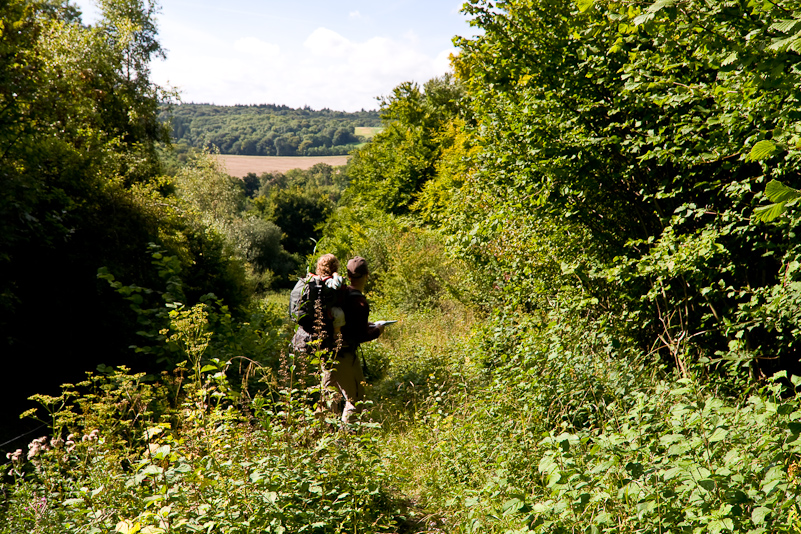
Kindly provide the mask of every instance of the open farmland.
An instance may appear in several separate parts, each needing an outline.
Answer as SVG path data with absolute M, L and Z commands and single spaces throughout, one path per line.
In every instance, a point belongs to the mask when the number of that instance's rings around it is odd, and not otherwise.
M 308 169 L 318 163 L 325 163 L 332 166 L 346 165 L 349 156 L 280 156 L 253 156 L 231 155 L 218 155 L 228 174 L 237 177 L 243 177 L 252 172 L 259 175 L 265 172 L 285 172 L 291 169 Z
M 383 131 L 384 127 L 355 127 L 355 135 L 364 137 L 370 139 L 382 131 Z

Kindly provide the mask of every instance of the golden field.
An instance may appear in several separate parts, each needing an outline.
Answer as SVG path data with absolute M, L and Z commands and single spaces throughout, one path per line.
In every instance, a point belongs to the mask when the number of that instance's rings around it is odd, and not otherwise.
M 308 169 L 318 163 L 325 163 L 332 166 L 346 165 L 349 156 L 280 156 L 253 156 L 231 155 L 217 155 L 229 175 L 236 177 L 243 177 L 252 172 L 259 175 L 265 172 L 285 172 L 291 169 Z

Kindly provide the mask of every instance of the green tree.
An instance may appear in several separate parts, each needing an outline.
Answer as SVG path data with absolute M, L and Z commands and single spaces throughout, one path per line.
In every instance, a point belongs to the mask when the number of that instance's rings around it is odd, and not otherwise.
M 196 299 L 212 290 L 237 312 L 247 295 L 242 286 L 241 269 L 198 222 L 177 209 L 170 182 L 162 179 L 158 145 L 169 141 L 168 130 L 158 118 L 159 107 L 173 96 L 149 81 L 148 61 L 162 54 L 155 36 L 155 4 L 123 0 L 101 2 L 101 19 L 92 28 L 81 24 L 79 11 L 71 4 L 47 0 L 11 0 L 0 5 L 0 240 L 0 348 L 10 376 L 31 376 L 30 355 L 37 355 L 36 380 L 23 380 L 25 390 L 7 389 L 3 395 L 4 417 L 16 417 L 17 407 L 7 395 L 20 394 L 22 398 L 67 380 L 79 379 L 98 364 L 133 364 L 128 346 L 136 342 L 136 319 L 129 307 L 96 276 L 102 266 L 127 283 L 156 288 L 161 282 L 158 266 L 152 264 L 149 243 L 168 249 L 179 258 L 187 284 L 185 297 Z
M 639 340 L 641 348 L 658 353 L 686 371 L 688 363 L 722 357 L 732 371 L 743 364 L 756 374 L 775 365 L 777 353 L 785 366 L 797 352 L 792 325 L 769 322 L 759 317 L 776 303 L 790 266 L 799 255 L 793 219 L 768 230 L 749 216 L 768 178 L 778 178 L 797 186 L 798 53 L 794 50 L 798 21 L 790 3 L 748 4 L 658 2 L 648 7 L 616 2 L 573 2 L 557 0 L 514 0 L 498 4 L 482 1 L 469 2 L 464 8 L 483 33 L 475 38 L 457 40 L 461 52 L 455 60 L 456 72 L 474 103 L 480 172 L 462 187 L 453 219 L 462 246 L 495 271 L 507 273 L 509 294 L 532 309 L 553 306 L 555 295 L 586 307 L 578 313 L 604 317 Z
M 422 89 L 415 83 L 405 82 L 394 89 L 392 95 L 381 100 L 381 111 L 385 129 L 374 137 L 370 143 L 355 152 L 349 163 L 348 172 L 351 182 L 349 194 L 363 202 L 370 203 L 393 214 L 407 214 L 425 184 L 436 175 L 436 163 L 447 143 L 442 143 L 447 139 L 441 135 L 459 115 L 461 87 L 450 75 L 428 81 Z
M 320 232 L 318 228 L 326 219 L 333 209 L 334 203 L 317 189 L 303 189 L 299 187 L 290 187 L 285 189 L 279 189 L 272 192 L 269 197 L 263 197 L 264 201 L 257 204 L 257 209 L 262 212 L 264 217 L 279 226 L 284 234 L 282 244 L 288 252 L 304 256 L 311 253 L 315 247 L 315 241 L 320 238 Z

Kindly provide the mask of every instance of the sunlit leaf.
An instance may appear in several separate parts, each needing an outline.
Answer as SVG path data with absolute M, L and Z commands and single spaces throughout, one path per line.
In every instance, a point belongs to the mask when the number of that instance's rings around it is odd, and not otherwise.
M 721 65 L 726 66 L 731 64 L 735 62 L 738 58 L 738 54 L 736 51 L 728 55 L 721 63 Z
M 751 518 L 755 525 L 759 525 L 765 523 L 765 519 L 771 512 L 770 508 L 762 507 L 756 507 L 751 514 Z
M 649 7 L 647 11 L 651 13 L 655 13 L 664 8 L 674 4 L 676 0 L 659 0 L 653 4 Z
M 776 180 L 772 180 L 766 185 L 765 192 L 766 197 L 772 202 L 786 202 L 796 200 L 801 198 L 801 191 L 787 186 Z
M 760 161 L 769 157 L 777 151 L 776 145 L 771 140 L 761 140 L 754 145 L 746 159 L 749 161 Z
M 798 37 L 794 36 L 785 38 L 779 39 L 775 41 L 768 47 L 770 50 L 781 51 L 792 45 L 794 41 L 798 40 Z
M 752 218 L 757 221 L 769 222 L 779 217 L 786 211 L 785 202 L 781 202 L 755 208 Z
M 790 33 L 799 22 L 801 22 L 797 19 L 787 19 L 782 21 L 771 24 L 770 28 L 779 31 L 783 33 Z
M 709 438 L 709 442 L 716 442 L 724 440 L 728 435 L 728 430 L 722 427 L 718 427 Z

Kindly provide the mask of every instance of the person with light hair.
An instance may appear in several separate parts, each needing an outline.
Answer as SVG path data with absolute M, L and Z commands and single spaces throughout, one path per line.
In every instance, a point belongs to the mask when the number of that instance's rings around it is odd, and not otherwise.
M 340 263 L 334 254 L 324 254 L 318 259 L 314 273 L 308 273 L 306 277 L 299 280 L 290 296 L 290 317 L 297 322 L 299 326 L 292 340 L 292 348 L 299 353 L 309 353 L 309 343 L 313 340 L 317 340 L 316 349 L 334 352 L 340 344 L 341 331 L 346 319 L 341 305 L 346 293 L 344 279 L 338 272 Z
M 316 275 L 324 279 L 328 287 L 336 290 L 340 288 L 344 282 L 344 279 L 338 272 L 340 265 L 339 261 L 334 254 L 329 253 L 321 256 L 318 260 L 316 266 Z M 335 305 L 326 310 L 332 322 L 334 337 L 334 342 L 341 337 L 341 329 L 345 324 L 346 319 L 342 308 Z

